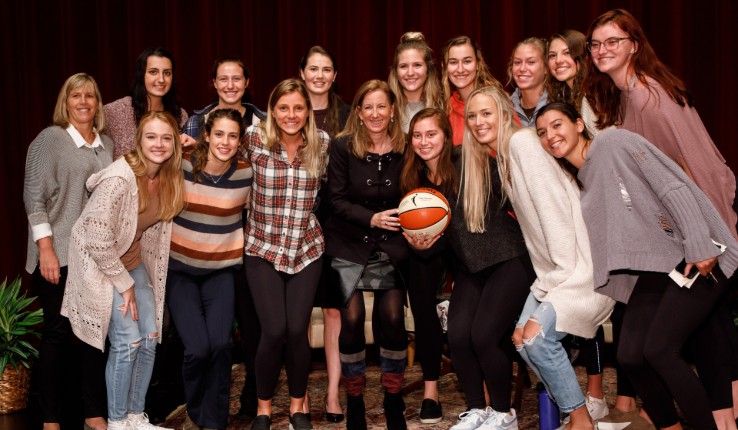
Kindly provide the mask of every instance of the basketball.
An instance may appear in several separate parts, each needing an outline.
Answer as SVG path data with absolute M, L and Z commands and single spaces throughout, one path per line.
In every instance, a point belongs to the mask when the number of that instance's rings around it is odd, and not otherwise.
M 450 221 L 450 210 L 448 202 L 444 196 L 439 192 L 430 188 L 418 188 L 411 191 L 403 197 L 398 208 L 398 215 L 401 226 L 406 233 L 413 235 L 419 233 L 424 234 L 428 233 L 429 237 L 433 237 L 445 231 Z

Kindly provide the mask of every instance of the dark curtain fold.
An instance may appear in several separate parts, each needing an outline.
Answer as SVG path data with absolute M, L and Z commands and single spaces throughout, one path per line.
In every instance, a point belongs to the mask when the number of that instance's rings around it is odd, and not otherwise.
M 161 45 L 173 52 L 177 62 L 175 80 L 182 105 L 190 112 L 216 99 L 210 83 L 213 60 L 225 56 L 240 56 L 251 70 L 250 92 L 254 102 L 264 108 L 271 88 L 282 79 L 297 75 L 300 57 L 312 44 L 320 44 L 333 51 L 339 61 L 338 92 L 349 103 L 356 88 L 370 78 L 386 79 L 394 50 L 403 31 L 422 31 L 436 53 L 436 63 L 445 40 L 463 33 L 477 39 L 495 76 L 503 83 L 507 81 L 506 68 L 513 44 L 527 36 L 547 37 L 570 27 L 585 32 L 593 19 L 606 10 L 624 6 L 640 20 L 659 56 L 686 81 L 707 128 L 731 167 L 738 167 L 734 128 L 738 90 L 736 82 L 735 28 L 738 23 L 738 1 L 711 1 L 481 0 L 477 1 L 391 0 L 267 0 L 261 1 L 123 0 L 1 0 L 0 23 L 2 102 L 0 117 L 2 172 L 0 200 L 4 202 L 0 223 L 0 277 L 13 277 L 23 271 L 27 226 L 22 200 L 23 176 L 27 146 L 42 128 L 49 125 L 58 92 L 66 77 L 83 70 L 96 77 L 106 103 L 128 94 L 134 60 L 146 46 Z

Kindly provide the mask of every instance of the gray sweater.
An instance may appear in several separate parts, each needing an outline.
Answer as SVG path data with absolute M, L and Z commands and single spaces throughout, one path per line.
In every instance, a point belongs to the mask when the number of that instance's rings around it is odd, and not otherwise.
M 23 199 L 29 223 L 27 249 L 26 270 L 31 274 L 38 263 L 39 254 L 32 231 L 34 227 L 48 224 L 51 229 L 54 250 L 59 260 L 60 267 L 66 266 L 69 241 L 72 227 L 81 213 L 89 196 L 85 183 L 89 176 L 107 166 L 111 163 L 114 144 L 108 136 L 100 134 L 102 145 L 94 149 L 87 147 L 78 148 L 67 131 L 56 125 L 43 130 L 29 146 L 26 162 Z
M 717 211 L 702 191 L 690 180 L 679 166 L 640 135 L 621 129 L 601 131 L 593 141 L 578 176 L 584 187 L 581 194 L 582 211 L 589 234 L 593 259 L 595 287 L 602 293 L 622 302 L 627 302 L 637 279 L 637 271 L 668 273 L 684 258 L 688 262 L 696 262 L 719 255 L 719 251 L 710 239 L 726 245 L 727 249 L 719 258 L 720 269 L 729 278 L 738 266 L 738 245 Z

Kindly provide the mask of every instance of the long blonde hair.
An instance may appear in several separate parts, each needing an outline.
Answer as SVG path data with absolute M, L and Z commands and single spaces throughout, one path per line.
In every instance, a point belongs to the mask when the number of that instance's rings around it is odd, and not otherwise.
M 496 151 L 498 155 L 502 152 L 507 153 L 510 137 L 519 127 L 513 123 L 514 113 L 513 106 L 509 96 L 500 86 L 488 86 L 476 89 L 468 97 L 465 110 L 465 118 L 467 118 L 470 101 L 477 95 L 486 95 L 492 98 L 497 106 L 498 120 L 497 138 L 495 147 L 480 144 L 474 137 L 467 124 L 465 128 L 462 146 L 461 197 L 464 207 L 464 214 L 467 230 L 473 233 L 485 233 L 485 220 L 492 191 L 492 180 L 489 159 L 491 151 Z M 503 183 L 509 182 L 509 172 L 507 168 L 500 168 L 499 173 Z
M 355 156 L 359 158 L 363 158 L 368 154 L 368 150 L 372 143 L 370 136 L 366 129 L 362 124 L 358 114 L 360 112 L 365 96 L 371 92 L 378 90 L 384 92 L 387 96 L 391 106 L 396 106 L 396 97 L 394 93 L 386 82 L 374 79 L 366 82 L 358 89 L 352 104 L 350 114 L 344 129 L 336 138 L 349 137 L 347 144 Z M 392 151 L 400 154 L 404 153 L 406 142 L 406 137 L 402 130 L 400 123 L 396 120 L 392 120 L 388 126 L 387 132 L 390 138 L 392 146 Z
M 422 55 L 427 71 L 421 94 L 421 100 L 426 108 L 442 107 L 441 89 L 438 78 L 438 74 L 433 59 L 433 51 L 426 42 L 422 33 L 418 32 L 407 32 L 402 35 L 394 55 L 393 63 L 388 76 L 388 83 L 391 89 L 397 95 L 397 102 L 395 108 L 395 114 L 398 118 L 401 124 L 408 123 L 412 118 L 405 118 L 405 110 L 407 102 L 407 98 L 404 93 L 404 90 L 399 81 L 397 70 L 400 54 L 406 50 L 415 49 Z
M 139 213 L 143 213 L 148 205 L 148 176 L 146 175 L 147 161 L 143 153 L 141 142 L 143 134 L 143 129 L 146 124 L 154 120 L 159 120 L 168 124 L 171 128 L 174 140 L 173 155 L 165 161 L 158 173 L 159 181 L 159 208 L 157 216 L 160 220 L 170 221 L 184 208 L 184 191 L 183 176 L 181 168 L 182 154 L 182 148 L 179 133 L 179 128 L 175 119 L 171 114 L 165 111 L 148 111 L 141 119 L 136 130 L 135 137 L 136 146 L 134 151 L 124 154 L 125 159 L 136 176 L 138 195 Z
M 270 148 L 278 147 L 281 139 L 281 131 L 274 117 L 274 110 L 279 99 L 285 95 L 296 92 L 304 98 L 308 112 L 308 118 L 302 130 L 302 135 L 305 141 L 305 146 L 300 148 L 297 154 L 311 178 L 318 178 L 322 175 L 326 166 L 326 159 L 318 129 L 315 124 L 314 115 L 307 88 L 302 80 L 292 78 L 280 82 L 272 91 L 269 98 L 266 119 L 259 124 L 260 137 L 264 143 L 265 147 Z

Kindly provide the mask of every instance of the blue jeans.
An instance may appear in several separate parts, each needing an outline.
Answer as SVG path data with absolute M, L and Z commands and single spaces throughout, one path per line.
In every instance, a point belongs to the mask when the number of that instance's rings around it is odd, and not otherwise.
M 141 264 L 129 272 L 135 283 L 134 290 L 138 312 L 138 321 L 133 321 L 129 312 L 123 318 L 123 311 L 117 308 L 123 305 L 123 297 L 118 291 L 114 291 L 113 308 L 108 335 L 111 344 L 106 369 L 106 378 L 108 402 L 108 416 L 110 420 L 117 421 L 126 419 L 128 413 L 140 414 L 144 411 L 145 397 L 153 371 L 156 343 L 157 327 L 155 317 L 155 306 L 153 290 L 149 285 L 149 277 L 144 265 Z
M 569 413 L 585 405 L 585 400 L 574 371 L 561 341 L 568 333 L 556 331 L 556 313 L 553 306 L 547 302 L 539 302 L 532 293 L 528 297 L 515 328 L 524 327 L 527 322 L 532 319 L 542 326 L 540 332 L 530 339 L 525 339 L 522 344 L 516 347 L 519 353 L 544 384 L 549 394 L 557 404 L 560 410 L 565 413 Z

